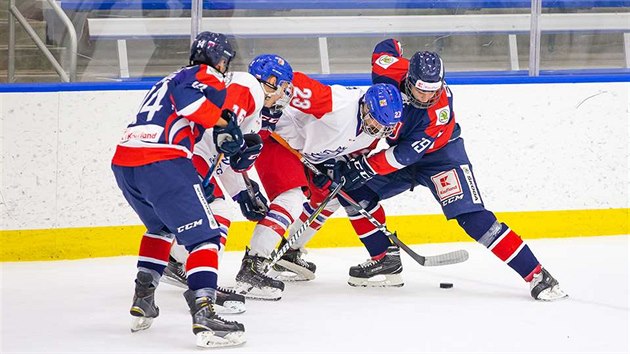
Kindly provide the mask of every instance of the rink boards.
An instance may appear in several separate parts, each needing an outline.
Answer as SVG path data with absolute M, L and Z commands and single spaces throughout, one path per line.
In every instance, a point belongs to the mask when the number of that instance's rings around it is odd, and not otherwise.
M 487 85 L 453 85 L 455 112 L 485 205 L 525 238 L 590 236 L 628 234 L 629 82 L 585 82 Z M 18 92 L 0 93 L 0 110 L 2 129 L 2 157 L 1 250 L 0 261 L 58 259 L 66 259 L 135 254 L 143 227 L 116 187 L 109 165 L 116 143 L 147 89 L 98 91 Z M 385 202 L 389 227 L 408 243 L 463 241 L 468 239 L 454 221 L 447 222 L 429 192 L 419 187 L 412 191 Z M 314 247 L 356 246 L 360 244 L 343 214 L 337 214 L 309 246 Z M 245 222 L 235 205 L 233 225 L 229 235 L 228 250 L 243 249 L 255 224 Z

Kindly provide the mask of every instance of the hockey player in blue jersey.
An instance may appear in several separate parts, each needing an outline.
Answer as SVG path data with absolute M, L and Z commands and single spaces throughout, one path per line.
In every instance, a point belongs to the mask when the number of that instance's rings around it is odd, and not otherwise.
M 468 235 L 487 248 L 529 283 L 531 296 L 537 300 L 558 300 L 567 296 L 547 270 L 543 268 L 526 243 L 504 223 L 499 222 L 493 213 L 485 208 L 473 172 L 473 168 L 467 156 L 459 125 L 455 121 L 452 93 L 444 80 L 444 63 L 436 52 L 416 52 L 409 61 L 402 57 L 402 49 L 398 41 L 390 39 L 377 44 L 372 58 L 374 83 L 390 83 L 399 87 L 405 99 L 402 121 L 388 138 L 389 148 L 370 156 L 362 156 L 345 163 L 336 163 L 334 174 L 338 181 L 342 175 L 346 179 L 345 190 L 379 221 L 385 224 L 385 212 L 378 201 L 392 197 L 417 186 L 423 186 L 429 188 L 448 219 L 455 219 Z M 402 269 L 398 247 L 391 244 L 387 236 L 351 207 L 346 205 L 346 211 L 355 230 L 368 250 L 371 257 L 367 262 L 350 268 L 350 286 L 403 286 L 401 275 Z M 382 282 L 370 282 L 369 279 L 377 275 L 386 277 Z
M 188 275 L 188 290 L 184 293 L 192 318 L 192 329 L 197 338 L 197 345 L 203 347 L 233 346 L 245 342 L 244 327 L 241 323 L 222 320 L 213 308 L 217 288 L 218 252 L 220 244 L 220 229 L 208 204 L 205 189 L 191 160 L 195 146 L 205 131 L 211 129 L 217 150 L 231 157 L 230 161 L 250 161 L 249 156 L 243 157 L 246 145 L 235 115 L 231 110 L 223 109 L 227 97 L 224 76 L 235 53 L 225 35 L 209 32 L 201 32 L 191 46 L 189 65 L 162 79 L 147 94 L 133 122 L 128 126 L 119 143 L 112 161 L 112 167 L 117 183 L 126 199 L 147 228 L 140 244 L 135 291 L 130 312 L 133 317 L 131 332 L 147 329 L 160 313 L 154 299 L 155 290 L 169 260 L 169 252 L 174 238 L 190 252 L 187 262 Z

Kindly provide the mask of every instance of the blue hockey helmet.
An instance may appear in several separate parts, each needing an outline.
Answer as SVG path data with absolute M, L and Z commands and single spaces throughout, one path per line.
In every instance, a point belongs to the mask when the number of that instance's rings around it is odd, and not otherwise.
M 191 64 L 206 64 L 216 68 L 221 62 L 223 59 L 225 62 L 225 69 L 221 72 L 223 73 L 227 72 L 230 62 L 236 55 L 236 53 L 224 34 L 205 31 L 198 34 L 192 44 L 191 47 L 189 60 Z
M 272 113 L 279 112 L 288 105 L 293 93 L 293 88 L 292 84 L 293 76 L 293 72 L 292 68 L 288 62 L 280 56 L 273 54 L 262 54 L 253 59 L 248 68 L 248 72 L 252 75 L 257 78 L 262 85 L 269 88 L 274 91 L 270 93 L 265 89 L 266 96 L 266 100 L 276 95 L 281 97 L 269 108 Z M 269 82 L 272 76 L 276 78 L 276 83 Z
M 386 137 L 392 133 L 397 123 L 401 122 L 402 116 L 403 105 L 401 93 L 395 86 L 390 84 L 380 83 L 370 87 L 365 94 L 363 100 L 364 104 L 362 108 L 362 130 L 367 134 L 376 138 L 381 138 Z
M 262 54 L 253 59 L 248 68 L 248 72 L 258 79 L 260 81 L 268 82 L 270 76 L 275 76 L 277 79 L 275 86 L 282 86 L 283 82 L 291 83 L 293 79 L 293 72 L 292 68 L 287 61 L 278 55 L 270 54 Z
M 435 52 L 424 51 L 415 53 L 409 61 L 409 67 L 406 82 L 406 90 L 412 105 L 416 107 L 425 109 L 435 104 L 439 99 L 444 86 L 444 67 L 441 57 Z M 433 93 L 426 101 L 422 101 L 414 95 L 414 89 L 424 94 Z

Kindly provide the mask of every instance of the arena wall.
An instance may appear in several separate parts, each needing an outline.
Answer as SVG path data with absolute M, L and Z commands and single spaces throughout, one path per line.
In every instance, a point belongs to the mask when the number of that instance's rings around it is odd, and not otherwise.
M 525 238 L 590 236 L 628 234 L 630 177 L 629 160 L 630 131 L 629 126 L 630 86 L 629 82 L 484 85 L 453 85 L 455 111 L 485 205 Z M 67 259 L 135 254 L 143 231 L 139 220 L 119 192 L 110 169 L 110 161 L 118 139 L 145 94 L 145 89 L 127 90 L 0 93 L 0 117 L 2 149 L 0 261 Z M 428 190 L 419 187 L 385 202 L 389 229 L 397 231 L 401 239 L 410 244 L 470 240 L 453 221 L 447 222 Z M 343 213 L 338 213 L 311 243 L 311 247 L 360 246 Z M 234 223 L 229 236 L 228 250 L 244 249 L 254 224 L 243 220 L 235 203 Z

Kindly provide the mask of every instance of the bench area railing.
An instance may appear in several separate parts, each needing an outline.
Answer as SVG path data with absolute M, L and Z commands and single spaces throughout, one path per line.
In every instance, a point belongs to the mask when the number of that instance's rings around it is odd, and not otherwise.
M 509 8 L 530 8 L 532 0 L 443 0 L 435 1 L 413 0 L 304 0 L 300 1 L 292 0 L 203 0 L 203 8 L 207 10 L 315 10 L 328 9 L 332 10 L 349 9 L 486 9 Z M 191 9 L 192 0 L 181 0 L 177 2 L 170 1 L 142 0 L 60 0 L 60 5 L 64 10 L 79 11 L 104 10 L 167 10 L 175 8 Z M 543 8 L 557 8 L 561 9 L 584 8 L 617 8 L 630 6 L 630 1 L 626 0 L 544 0 L 542 4 Z
M 481 15 L 355 16 L 312 16 L 290 17 L 224 17 L 206 18 L 202 20 L 201 30 L 210 30 L 241 38 L 280 37 L 318 37 L 321 71 L 324 75 L 330 73 L 327 38 L 337 36 L 396 35 L 405 34 L 430 35 L 499 33 L 508 35 L 509 51 L 511 70 L 519 70 L 518 52 L 516 35 L 530 32 L 530 14 L 486 14 Z M 127 52 L 126 39 L 188 37 L 190 33 L 190 18 L 89 18 L 88 23 L 91 38 L 105 40 L 118 40 L 119 60 L 121 77 L 128 77 Z M 625 37 L 625 47 L 626 67 L 630 67 L 630 13 L 609 13 L 541 14 L 541 30 L 548 33 L 559 32 L 623 32 Z

